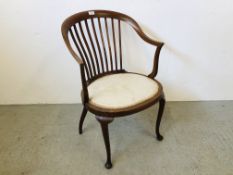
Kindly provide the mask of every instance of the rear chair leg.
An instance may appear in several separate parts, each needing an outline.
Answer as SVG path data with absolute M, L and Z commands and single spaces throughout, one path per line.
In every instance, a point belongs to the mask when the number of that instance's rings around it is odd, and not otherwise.
M 108 117 L 96 116 L 96 118 L 99 122 L 101 126 L 103 136 L 106 150 L 107 158 L 105 165 L 106 168 L 108 169 L 112 168 L 111 155 L 111 150 L 110 146 L 109 137 L 108 124 L 112 122 L 113 120 L 113 118 Z
M 84 106 L 82 112 L 79 123 L 79 134 L 82 134 L 83 130 L 82 131 L 82 126 L 87 113 L 87 110 Z
M 159 102 L 159 107 L 157 119 L 156 124 L 156 129 L 155 129 L 157 137 L 157 140 L 161 141 L 162 139 L 163 141 L 163 137 L 160 133 L 159 129 L 161 121 L 162 116 L 163 114 L 164 108 L 166 101 L 164 95 L 163 95 Z

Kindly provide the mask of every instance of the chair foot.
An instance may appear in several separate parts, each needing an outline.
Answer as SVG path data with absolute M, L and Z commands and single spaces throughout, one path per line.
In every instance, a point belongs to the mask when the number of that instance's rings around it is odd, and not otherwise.
M 83 130 L 82 129 L 83 123 L 87 113 L 87 110 L 84 106 L 82 112 L 79 123 L 79 134 L 82 134 Z
M 112 167 L 112 163 L 110 162 L 106 162 L 105 165 L 106 170 L 107 169 L 111 169 Z
M 157 139 L 158 141 L 162 141 L 163 140 L 163 136 L 161 135 L 157 135 Z
M 157 118 L 156 122 L 156 126 L 155 131 L 157 136 L 157 140 L 160 141 L 164 140 L 163 139 L 163 136 L 161 135 L 159 130 L 162 116 L 163 116 L 163 113 L 166 101 L 164 95 L 163 95 L 159 102 L 159 109 Z
M 106 168 L 109 169 L 112 167 L 111 158 L 111 151 L 109 137 L 108 124 L 113 121 L 113 118 L 108 117 L 96 116 L 96 118 L 99 122 L 101 126 L 103 136 L 106 150 L 107 159 L 105 165 Z

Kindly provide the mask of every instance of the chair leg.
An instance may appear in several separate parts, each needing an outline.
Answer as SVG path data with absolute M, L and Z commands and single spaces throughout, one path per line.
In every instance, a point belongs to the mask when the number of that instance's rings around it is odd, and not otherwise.
M 111 156 L 111 150 L 110 146 L 109 137 L 108 124 L 113 121 L 113 118 L 107 117 L 96 116 L 96 118 L 99 122 L 101 126 L 103 136 L 106 150 L 107 159 L 105 165 L 106 168 L 109 169 L 112 167 Z
M 82 112 L 79 123 L 79 134 L 82 134 L 83 130 L 82 131 L 82 126 L 87 113 L 87 110 L 84 106 Z
M 159 107 L 158 114 L 156 122 L 156 129 L 155 129 L 157 137 L 157 140 L 161 141 L 162 139 L 163 141 L 163 137 L 160 133 L 159 129 L 161 121 L 161 120 L 163 113 L 166 101 L 164 95 L 163 95 L 159 102 Z

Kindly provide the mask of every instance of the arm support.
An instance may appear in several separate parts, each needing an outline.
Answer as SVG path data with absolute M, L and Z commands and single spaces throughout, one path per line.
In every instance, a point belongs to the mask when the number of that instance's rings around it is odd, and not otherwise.
M 159 58 L 161 49 L 163 47 L 164 43 L 157 41 L 154 40 L 148 37 L 141 29 L 142 28 L 138 28 L 141 30 L 137 31 L 136 29 L 136 31 L 142 39 L 146 42 L 155 46 L 156 46 L 156 48 L 154 56 L 153 67 L 151 72 L 148 76 L 148 77 L 153 78 L 157 75 L 158 69 Z
M 161 49 L 163 45 L 163 42 L 161 45 L 157 46 L 154 56 L 154 59 L 152 71 L 148 76 L 148 77 L 153 78 L 157 75 L 158 69 L 159 57 Z
M 130 19 L 131 24 L 130 22 L 130 24 L 140 37 L 146 42 L 152 45 L 156 46 L 156 50 L 154 55 L 154 59 L 152 72 L 148 75 L 148 77 L 153 78 L 157 75 L 158 69 L 158 65 L 160 52 L 162 47 L 163 47 L 164 43 L 162 42 L 156 41 L 147 36 L 143 31 L 136 21 L 131 18 Z
M 65 26 L 65 23 L 63 23 L 62 28 L 62 32 L 63 38 L 67 47 L 69 51 L 78 63 L 80 66 L 80 71 L 82 86 L 82 93 L 81 93 L 83 105 L 84 104 L 88 102 L 89 95 L 88 97 L 87 83 L 86 80 L 84 67 L 84 63 L 78 56 L 74 51 L 71 46 L 68 36 L 68 30 Z M 72 39 L 75 40 L 73 34 L 71 34 Z

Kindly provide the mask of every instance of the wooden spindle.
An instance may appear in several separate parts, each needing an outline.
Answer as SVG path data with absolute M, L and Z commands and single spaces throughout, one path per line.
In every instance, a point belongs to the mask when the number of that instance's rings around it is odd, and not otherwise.
M 108 68 L 108 62 L 107 57 L 106 50 L 104 42 L 103 31 L 102 30 L 100 18 L 98 16 L 98 24 L 101 38 L 103 50 L 104 50 L 105 59 L 105 63 L 106 71 L 108 72 L 109 71 Z
M 85 20 L 85 25 L 89 38 L 89 39 L 91 43 L 92 49 L 94 53 L 95 62 L 97 67 L 98 75 L 100 72 L 99 63 L 95 48 L 92 37 L 90 31 L 89 26 L 87 20 Z
M 85 49 L 82 42 L 77 29 L 76 25 L 72 26 L 74 27 L 75 33 L 79 43 L 83 52 L 85 56 L 85 61 L 86 61 L 88 66 L 87 66 L 90 73 L 90 79 L 93 75 L 90 64 L 89 59 L 88 57 Z
M 100 60 L 101 64 L 102 73 L 106 72 L 104 70 L 104 66 L 102 52 L 100 47 L 100 43 L 99 43 L 96 30 L 93 18 L 91 18 L 91 22 L 93 31 L 95 38 L 96 44 L 98 49 L 99 55 Z
M 115 69 L 117 70 L 118 69 L 117 66 L 117 57 L 116 44 L 115 33 L 114 24 L 114 20 L 115 19 L 111 18 L 112 27 L 113 39 L 114 50 L 115 62 Z
M 106 33 L 108 46 L 109 50 L 110 62 L 111 66 L 111 70 L 113 70 L 113 62 L 112 58 L 113 60 L 112 55 L 111 46 L 109 36 L 108 26 L 107 22 L 107 18 L 106 17 L 104 18 L 105 22 Z
M 79 28 L 81 32 L 83 40 L 88 51 L 90 58 L 89 56 L 90 60 L 90 61 L 92 65 L 92 69 L 95 77 L 96 73 L 96 67 L 95 66 L 93 57 L 88 43 L 87 41 L 84 33 L 83 30 L 81 23 L 82 22 L 78 22 Z
M 119 45 L 120 59 L 120 68 L 122 71 L 122 49 L 121 45 L 122 47 L 121 42 L 121 23 L 119 19 L 118 18 L 118 23 L 119 37 Z
M 71 28 L 70 27 L 69 31 L 72 39 L 81 57 L 84 63 L 84 68 L 85 68 L 88 79 L 90 79 L 90 73 L 87 67 L 87 64 L 85 60 L 79 45 L 78 44 L 76 39 Z

